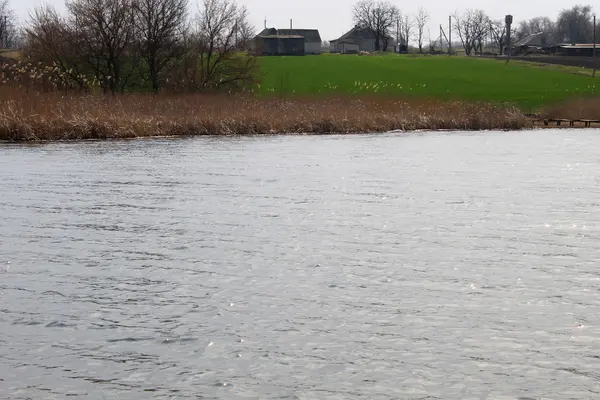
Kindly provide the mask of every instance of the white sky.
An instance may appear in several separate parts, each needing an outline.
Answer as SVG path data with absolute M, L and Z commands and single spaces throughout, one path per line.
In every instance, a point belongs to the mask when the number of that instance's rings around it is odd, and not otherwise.
M 257 31 L 263 29 L 265 16 L 269 27 L 288 28 L 290 17 L 294 20 L 294 28 L 319 29 L 323 40 L 333 40 L 340 36 L 353 26 L 352 15 L 352 7 L 356 0 L 236 0 L 248 8 L 252 24 L 256 27 Z M 516 22 L 538 16 L 548 16 L 554 19 L 562 9 L 569 8 L 577 4 L 594 4 L 589 1 L 528 0 L 464 0 L 444 1 L 438 0 L 404 1 L 390 0 L 404 13 L 414 14 L 420 5 L 429 12 L 431 17 L 429 26 L 432 39 L 436 39 L 439 35 L 439 25 L 442 24 L 447 29 L 449 15 L 453 14 L 456 10 L 463 10 L 467 8 L 482 8 L 492 19 L 503 19 L 505 14 L 513 14 Z M 27 20 L 28 11 L 41 4 L 48 3 L 55 5 L 59 10 L 64 10 L 64 0 L 9 0 L 11 6 L 16 12 L 21 21 Z M 189 0 L 194 14 L 197 8 L 197 0 Z M 427 31 L 425 31 L 425 42 L 429 41 Z

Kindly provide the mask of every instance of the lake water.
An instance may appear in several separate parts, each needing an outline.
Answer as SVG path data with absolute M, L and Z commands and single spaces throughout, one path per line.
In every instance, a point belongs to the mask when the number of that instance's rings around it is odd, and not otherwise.
M 304 137 L 211 138 L 0 146 L 0 399 L 132 399 L 599 399 L 600 384 L 600 130 L 543 130 L 525 132 L 439 133 Z

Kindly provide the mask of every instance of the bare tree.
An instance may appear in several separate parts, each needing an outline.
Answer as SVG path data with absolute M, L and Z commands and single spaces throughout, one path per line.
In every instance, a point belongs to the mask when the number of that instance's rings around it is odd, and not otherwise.
M 191 82 L 201 88 L 209 88 L 228 87 L 241 88 L 253 83 L 255 78 L 255 71 L 256 63 L 255 58 L 247 54 L 239 54 L 235 38 L 237 27 L 243 24 L 248 24 L 247 9 L 239 5 L 233 0 L 203 0 L 203 6 L 197 19 L 198 23 L 197 31 L 193 40 L 199 61 L 199 70 L 196 70 Z
M 10 8 L 8 0 L 0 0 L 0 46 L 3 48 L 13 48 L 17 45 L 19 37 L 19 31 L 17 25 L 17 19 L 14 10 Z
M 561 40 L 573 43 L 590 43 L 593 37 L 592 7 L 588 5 L 584 6 L 579 5 L 560 12 L 557 22 L 557 33 Z
M 66 18 L 62 17 L 52 6 L 39 6 L 30 15 L 30 21 L 25 31 L 25 55 L 29 60 L 51 66 L 56 69 L 63 83 L 67 86 L 75 86 L 81 89 L 86 89 L 87 85 L 83 77 L 83 70 L 81 66 L 79 49 L 73 45 L 78 40 L 75 36 L 75 30 L 71 29 Z
M 70 18 L 69 24 L 75 31 L 75 42 L 71 43 L 80 51 L 81 58 L 91 68 L 104 89 L 113 93 L 124 90 L 135 67 L 134 62 L 137 58 L 134 52 L 133 40 L 134 24 L 134 14 L 133 3 L 129 0 L 71 0 L 66 3 Z
M 235 35 L 236 49 L 241 51 L 242 50 L 248 50 L 251 42 L 256 34 L 255 28 L 248 20 L 246 15 L 245 14 L 243 18 L 238 18 L 238 20 L 235 29 Z
M 186 26 L 187 8 L 187 0 L 137 0 L 133 4 L 135 11 L 135 33 L 140 49 L 140 53 L 145 62 L 153 92 L 158 92 L 169 66 L 178 61 L 183 49 L 181 45 L 184 30 Z
M 547 17 L 536 17 L 526 21 L 520 21 L 515 33 L 515 38 L 519 40 L 533 34 L 542 33 L 549 37 L 554 35 L 556 30 L 556 23 Z
M 408 49 L 409 44 L 412 37 L 414 25 L 413 21 L 409 14 L 404 14 L 400 19 L 401 41 L 405 44 Z
M 356 24 L 361 26 L 370 30 L 374 36 L 375 40 L 375 51 L 386 51 L 389 45 L 389 39 L 391 36 L 393 27 L 399 18 L 399 11 L 396 6 L 387 1 L 362 0 L 354 5 L 354 20 Z
M 423 53 L 424 31 L 430 18 L 429 13 L 422 7 L 420 7 L 417 12 L 415 16 L 415 22 L 417 30 L 417 39 L 419 51 L 420 55 Z
M 490 21 L 490 34 L 492 38 L 494 45 L 499 49 L 499 54 L 503 54 L 504 49 L 508 44 L 507 26 L 504 20 Z
M 474 10 L 470 9 L 461 14 L 456 13 L 454 16 L 454 27 L 457 34 L 458 34 L 463 47 L 467 55 L 471 55 L 475 51 L 481 52 L 483 49 L 483 45 L 489 29 L 490 23 L 489 17 L 481 10 Z

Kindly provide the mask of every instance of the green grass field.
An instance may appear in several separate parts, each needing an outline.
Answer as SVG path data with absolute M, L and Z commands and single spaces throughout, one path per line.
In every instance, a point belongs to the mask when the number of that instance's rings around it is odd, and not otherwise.
M 453 99 L 507 103 L 513 103 L 525 111 L 534 111 L 543 106 L 560 102 L 570 98 L 595 94 L 597 81 L 586 71 L 579 68 L 537 65 L 530 63 L 511 61 L 508 65 L 502 61 L 466 57 L 381 55 L 377 56 L 335 55 L 298 57 L 264 57 L 260 59 L 262 79 L 260 94 L 290 95 L 341 94 L 393 94 L 441 99 Z

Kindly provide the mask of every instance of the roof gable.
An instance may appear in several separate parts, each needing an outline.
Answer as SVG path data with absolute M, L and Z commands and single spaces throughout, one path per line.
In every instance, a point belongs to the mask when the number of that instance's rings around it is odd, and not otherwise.
M 368 28 L 363 27 L 359 26 L 356 26 L 334 41 L 337 42 L 343 40 L 369 39 L 375 40 L 375 35 L 373 31 Z M 388 39 L 393 39 L 392 37 L 388 36 Z
M 321 43 L 321 37 L 319 31 L 315 29 L 284 29 L 266 28 L 258 34 L 257 37 L 275 36 L 296 37 L 300 36 L 304 38 L 306 42 L 312 42 Z
M 543 46 L 548 45 L 555 42 L 554 38 L 550 35 L 545 32 L 540 32 L 533 34 L 529 35 L 518 41 L 513 44 L 514 47 L 529 46 Z
M 264 30 L 260 32 L 257 36 L 270 36 L 277 35 L 277 30 L 274 28 L 265 28 Z

